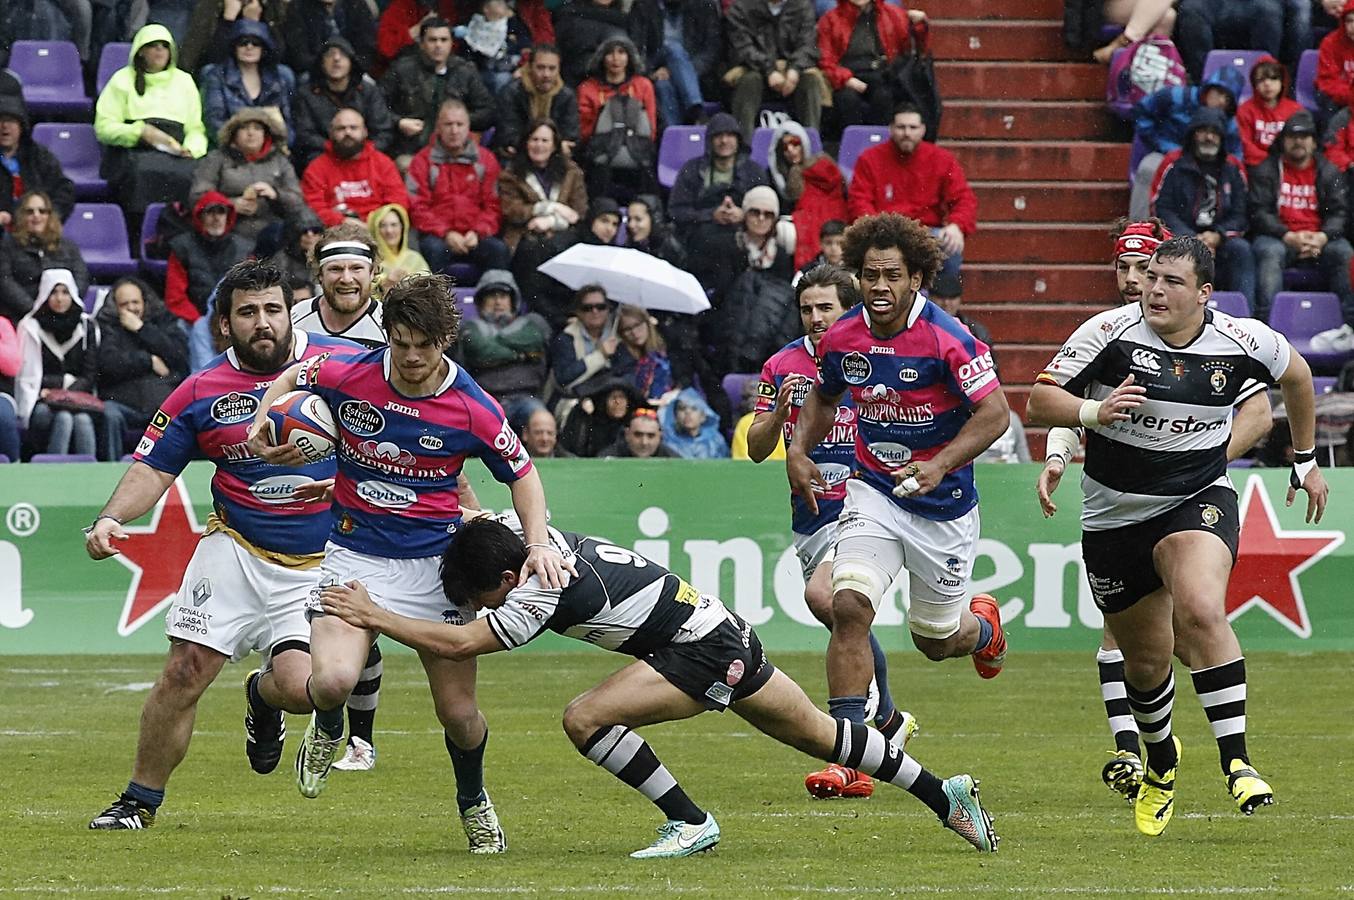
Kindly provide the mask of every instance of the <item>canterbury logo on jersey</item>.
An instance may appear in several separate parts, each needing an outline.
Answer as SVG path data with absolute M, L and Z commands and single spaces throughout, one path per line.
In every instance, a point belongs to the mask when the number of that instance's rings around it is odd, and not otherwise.
M 1148 350 L 1142 349 L 1132 350 L 1131 357 L 1133 365 L 1143 368 L 1154 373 L 1159 373 L 1161 370 L 1160 362 L 1156 354 Z

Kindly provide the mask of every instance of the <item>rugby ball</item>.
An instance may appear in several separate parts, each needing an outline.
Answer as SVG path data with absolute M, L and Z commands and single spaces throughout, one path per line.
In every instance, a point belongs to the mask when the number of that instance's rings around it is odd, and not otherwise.
M 338 437 L 333 413 L 323 399 L 308 391 L 294 391 L 283 395 L 271 405 L 268 414 L 270 444 L 277 446 L 290 443 L 300 449 L 308 462 L 318 462 L 333 455 Z

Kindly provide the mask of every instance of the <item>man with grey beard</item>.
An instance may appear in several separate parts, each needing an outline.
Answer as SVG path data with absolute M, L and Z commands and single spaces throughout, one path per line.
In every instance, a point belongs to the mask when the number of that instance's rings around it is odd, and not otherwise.
M 1251 310 L 1255 308 L 1255 262 L 1250 245 L 1244 236 L 1249 226 L 1246 205 L 1246 180 L 1240 162 L 1223 151 L 1226 123 L 1223 111 L 1201 105 L 1192 116 L 1182 149 L 1167 156 L 1156 178 L 1153 194 L 1153 210 L 1173 235 L 1197 235 L 1212 251 L 1219 276 L 1218 289 L 1243 293 Z

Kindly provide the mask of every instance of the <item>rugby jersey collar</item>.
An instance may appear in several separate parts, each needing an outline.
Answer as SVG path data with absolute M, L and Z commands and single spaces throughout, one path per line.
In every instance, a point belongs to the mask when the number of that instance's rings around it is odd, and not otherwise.
M 428 397 L 435 397 L 441 395 L 451 387 L 460 371 L 455 362 L 444 356 L 449 368 L 444 380 Z M 390 350 L 388 346 L 382 353 L 382 366 L 385 379 L 395 392 L 400 394 L 391 381 L 391 373 Z
M 287 365 L 299 360 L 304 354 L 308 346 L 308 333 L 301 329 L 293 328 L 293 351 Z M 244 371 L 233 346 L 226 350 L 227 361 L 237 370 Z
M 914 301 L 910 310 L 904 327 L 893 335 L 889 335 L 890 339 L 910 329 L 919 318 L 925 304 L 931 302 L 919 291 L 914 294 Z M 868 309 L 866 305 L 862 305 L 861 312 L 867 327 L 873 336 L 873 324 L 870 318 Z

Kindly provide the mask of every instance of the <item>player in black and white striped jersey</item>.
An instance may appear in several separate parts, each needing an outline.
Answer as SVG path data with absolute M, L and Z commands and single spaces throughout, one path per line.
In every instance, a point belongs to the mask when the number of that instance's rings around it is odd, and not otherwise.
M 1132 804 L 1142 783 L 1143 769 L 1137 726 L 1130 710 L 1125 685 L 1123 656 L 1106 627 L 1096 657 L 1102 698 L 1115 749 L 1102 769 L 1102 781 Z M 1158 246 L 1173 235 L 1157 217 L 1135 222 L 1125 218 L 1116 223 L 1112 233 L 1115 239 L 1113 262 L 1120 303 L 1137 307 L 1142 298 L 1151 258 Z M 1265 382 L 1252 380 L 1244 383 L 1237 397 L 1227 453 L 1229 461 L 1240 458 L 1267 434 L 1274 424 Z M 1052 517 L 1058 508 L 1051 498 L 1069 462 L 1079 447 L 1084 429 L 1053 428 L 1048 432 L 1045 464 L 1035 487 L 1044 517 Z M 1189 647 L 1177 639 L 1174 653 L 1184 663 L 1190 666 Z
M 1223 612 L 1228 578 L 1235 559 L 1239 529 L 1236 492 L 1225 472 L 1233 405 L 1249 379 L 1280 384 L 1296 446 L 1312 446 L 1297 455 L 1287 500 L 1290 506 L 1299 488 L 1309 493 L 1307 519 L 1320 521 L 1329 491 L 1314 459 L 1315 415 L 1310 368 L 1281 335 L 1256 320 L 1234 318 L 1207 308 L 1214 273 L 1212 253 L 1197 237 L 1183 237 L 1161 243 L 1149 263 L 1147 292 L 1139 307 L 1122 307 L 1098 314 L 1079 327 L 1040 376 L 1030 396 L 1028 412 L 1031 422 L 1088 428 L 1083 514 L 1083 554 L 1093 595 L 1123 653 L 1129 703 L 1147 748 L 1148 770 L 1134 805 L 1138 830 L 1159 835 L 1171 818 L 1179 743 L 1170 730 L 1174 687 L 1171 668 L 1176 622 L 1187 629 L 1195 683 L 1218 742 L 1228 790 L 1245 814 L 1272 801 L 1272 791 L 1250 764 L 1245 745 L 1245 670 L 1240 648 Z
M 636 858 L 683 857 L 714 847 L 721 834 L 713 815 L 694 804 L 634 728 L 689 717 L 706 710 L 730 709 L 765 733 L 818 758 L 848 766 L 906 789 L 933 810 L 943 823 L 981 851 L 996 851 L 997 838 L 971 775 L 958 775 L 942 781 L 872 728 L 831 717 L 817 708 L 795 682 L 768 662 L 754 629 L 714 597 L 703 595 L 676 574 L 630 550 L 577 534 L 549 529 L 550 541 L 579 572 L 562 589 L 550 590 L 521 575 L 529 548 L 512 529 L 491 517 L 464 524 L 443 556 L 442 579 L 449 600 L 489 611 L 468 624 L 452 609 L 441 623 L 398 616 L 373 604 L 359 582 L 328 587 L 320 594 L 325 611 L 357 627 L 380 632 L 421 651 L 459 660 L 522 646 L 548 630 L 638 659 L 573 701 L 564 714 L 564 729 L 579 752 L 649 798 L 666 817 L 656 842 L 630 855 Z

